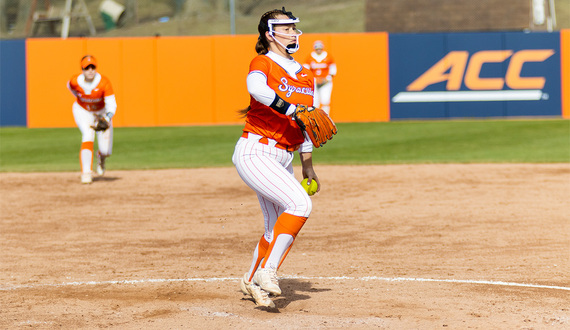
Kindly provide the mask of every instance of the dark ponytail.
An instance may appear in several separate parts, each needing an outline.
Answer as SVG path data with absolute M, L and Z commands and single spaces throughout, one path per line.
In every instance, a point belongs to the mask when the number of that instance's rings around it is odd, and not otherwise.
M 268 54 L 269 48 L 269 42 L 266 37 L 265 33 L 269 31 L 268 20 L 276 18 L 280 14 L 288 15 L 284 8 L 282 10 L 276 9 L 267 12 L 263 14 L 258 25 L 258 29 L 259 35 L 258 40 L 255 46 L 256 53 L 260 55 Z
M 264 55 L 268 53 L 269 49 L 269 43 L 267 40 L 265 35 L 261 36 L 261 34 L 258 38 L 258 40 L 255 46 L 255 50 L 257 54 L 262 55 Z
M 246 108 L 238 110 L 238 114 L 239 114 L 241 118 L 245 118 L 247 115 L 247 114 L 251 108 L 251 106 L 249 106 Z
M 268 20 L 276 18 L 280 14 L 286 15 L 291 18 L 295 18 L 294 17 L 291 12 L 286 12 L 284 6 L 281 10 L 277 9 L 272 10 L 267 12 L 263 14 L 258 25 L 258 30 L 259 34 L 257 42 L 255 46 L 255 50 L 258 55 L 266 55 L 269 51 L 269 42 L 266 37 L 265 33 L 269 31 Z M 242 118 L 247 116 L 248 111 L 252 108 L 249 105 L 247 108 L 238 110 L 238 112 Z

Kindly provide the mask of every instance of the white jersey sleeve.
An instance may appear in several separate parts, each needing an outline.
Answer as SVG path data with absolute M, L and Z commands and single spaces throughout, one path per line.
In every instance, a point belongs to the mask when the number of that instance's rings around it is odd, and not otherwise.
M 258 71 L 253 71 L 248 74 L 247 79 L 247 88 L 250 95 L 257 101 L 267 106 L 270 106 L 274 99 L 276 94 L 267 84 L 267 77 L 262 72 Z
M 267 78 L 263 72 L 257 71 L 253 71 L 248 74 L 246 82 L 248 91 L 252 96 L 255 100 L 267 106 L 271 105 L 277 95 L 267 84 Z M 291 104 L 287 110 L 285 115 L 291 115 L 295 112 L 296 105 Z

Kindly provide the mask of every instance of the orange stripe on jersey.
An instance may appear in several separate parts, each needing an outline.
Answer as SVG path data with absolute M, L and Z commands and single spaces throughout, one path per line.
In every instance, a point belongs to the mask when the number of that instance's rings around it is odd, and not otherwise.
M 69 87 L 77 97 L 77 103 L 82 107 L 87 110 L 92 111 L 97 111 L 105 107 L 105 102 L 104 100 L 105 96 L 109 96 L 114 94 L 111 83 L 110 83 L 109 79 L 102 75 L 99 83 L 88 95 L 86 92 L 78 83 L 78 77 L 81 75 L 79 74 L 73 76 L 69 82 Z
M 313 75 L 310 70 L 302 67 L 301 71 L 297 73 L 296 77 L 292 77 L 280 66 L 267 56 L 263 55 L 258 55 L 251 61 L 249 72 L 258 71 L 263 73 L 267 78 L 268 86 L 278 94 L 283 99 L 292 104 L 302 104 L 311 106 L 313 104 L 314 88 Z M 275 140 L 280 144 L 293 147 L 300 145 L 304 140 L 304 136 L 297 124 L 291 117 L 280 113 L 265 105 L 257 101 L 252 96 L 250 99 L 250 109 L 247 115 L 244 131 L 249 132 L 270 138 Z

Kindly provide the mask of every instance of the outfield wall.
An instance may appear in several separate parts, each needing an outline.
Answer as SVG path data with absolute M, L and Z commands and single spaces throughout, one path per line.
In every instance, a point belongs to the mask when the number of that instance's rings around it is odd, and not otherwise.
M 390 34 L 390 72 L 395 73 L 390 77 L 391 101 L 391 119 L 430 118 L 510 117 L 533 116 L 561 116 L 561 75 L 560 36 L 559 32 L 549 33 L 491 32 L 485 33 L 407 34 Z
M 26 50 L 26 45 L 25 40 L 2 40 L 0 43 L 0 126 L 26 126 L 27 111 L 26 92 L 26 64 L 25 60 Z
M 335 58 L 339 69 L 333 90 L 332 117 L 338 122 L 374 122 L 401 119 L 496 117 L 523 116 L 558 116 L 570 119 L 570 30 L 551 33 L 497 32 L 483 33 L 389 34 L 385 33 L 305 34 L 301 38 L 301 48 L 294 58 L 301 62 L 309 54 L 313 40 L 321 39 Z M 80 72 L 79 59 L 85 54 L 94 54 L 99 60 L 99 71 L 110 78 L 117 96 L 118 109 L 113 123 L 118 127 L 230 124 L 241 123 L 236 111 L 247 106 L 249 99 L 245 84 L 249 63 L 254 56 L 255 35 L 232 36 L 111 38 L 28 39 L 24 41 L 0 41 L 1 56 L 0 89 L 0 126 L 55 127 L 75 127 L 70 108 L 74 100 L 65 85 L 72 75 Z

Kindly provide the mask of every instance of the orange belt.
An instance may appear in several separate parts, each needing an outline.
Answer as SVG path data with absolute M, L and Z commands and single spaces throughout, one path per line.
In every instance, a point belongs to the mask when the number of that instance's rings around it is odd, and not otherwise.
M 291 152 L 295 151 L 299 149 L 299 145 L 295 146 L 289 146 L 278 143 L 276 143 L 275 146 L 276 147 L 280 149 L 285 150 L 289 152 Z M 267 145 L 269 145 L 269 139 L 266 137 L 260 137 L 262 138 L 258 140 L 258 142 Z M 248 132 L 244 132 L 241 137 L 246 138 L 248 138 Z

